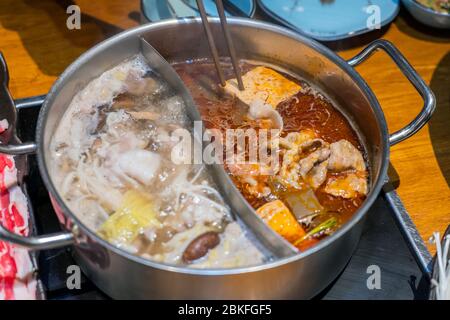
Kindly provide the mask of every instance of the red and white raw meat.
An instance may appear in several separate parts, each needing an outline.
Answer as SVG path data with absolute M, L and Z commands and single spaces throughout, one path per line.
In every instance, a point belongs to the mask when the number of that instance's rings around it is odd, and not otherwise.
M 0 121 L 0 133 L 2 133 L 8 129 L 9 125 L 8 121 L 5 119 L 1 120 Z
M 9 243 L 0 241 L 0 300 L 27 299 L 36 299 L 36 287 L 37 283 L 32 262 L 29 253 L 26 249 L 20 247 Z M 0 154 L 0 222 L 4 227 L 10 231 L 27 237 L 30 231 L 28 222 L 29 218 L 27 199 L 17 183 L 17 171 L 13 157 L 8 155 Z

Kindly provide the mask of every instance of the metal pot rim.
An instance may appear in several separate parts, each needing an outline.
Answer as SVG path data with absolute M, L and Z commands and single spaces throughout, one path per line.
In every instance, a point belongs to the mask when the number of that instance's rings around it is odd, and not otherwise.
M 64 80 L 72 75 L 76 69 L 99 50 L 113 42 L 120 41 L 126 38 L 143 34 L 148 30 L 162 28 L 169 26 L 196 23 L 201 23 L 200 18 L 184 18 L 167 20 L 136 27 L 122 32 L 98 44 L 84 53 L 71 64 L 59 77 L 52 87 L 46 98 L 39 114 L 36 131 L 37 153 L 38 165 L 44 182 L 47 188 L 62 209 L 64 215 L 74 221 L 76 226 L 89 236 L 108 249 L 136 263 L 163 270 L 194 275 L 221 276 L 248 273 L 274 268 L 302 259 L 319 251 L 326 247 L 349 231 L 356 224 L 362 219 L 375 200 L 384 184 L 387 174 L 389 154 L 389 136 L 385 118 L 377 99 L 365 80 L 358 74 L 352 66 L 332 51 L 316 41 L 295 33 L 285 28 L 268 23 L 242 18 L 228 18 L 229 24 L 234 25 L 263 29 L 289 37 L 306 45 L 325 56 L 347 73 L 364 93 L 372 106 L 380 127 L 383 144 L 381 148 L 382 161 L 379 173 L 369 194 L 364 202 L 351 219 L 332 235 L 310 249 L 293 256 L 258 265 L 252 266 L 228 269 L 198 269 L 166 264 L 152 261 L 132 254 L 116 247 L 97 235 L 83 224 L 64 203 L 51 180 L 42 150 L 44 150 L 44 144 L 43 137 L 47 116 L 51 108 L 51 101 L 63 85 Z M 218 18 L 211 18 L 211 22 L 218 22 Z

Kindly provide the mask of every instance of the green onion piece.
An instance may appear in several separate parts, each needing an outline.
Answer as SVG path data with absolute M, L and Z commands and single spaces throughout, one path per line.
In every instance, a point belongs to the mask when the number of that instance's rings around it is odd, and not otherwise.
M 316 227 L 310 231 L 304 236 L 302 238 L 297 240 L 294 244 L 294 246 L 296 246 L 306 239 L 313 236 L 314 235 L 330 228 L 334 227 L 337 223 L 337 219 L 334 217 L 331 218 L 323 222 Z

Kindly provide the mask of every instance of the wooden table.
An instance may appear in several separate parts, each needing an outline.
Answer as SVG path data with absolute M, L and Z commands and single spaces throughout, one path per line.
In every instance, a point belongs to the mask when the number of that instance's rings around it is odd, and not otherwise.
M 437 97 L 438 104 L 436 113 L 431 123 L 410 139 L 392 148 L 391 160 L 400 178 L 400 184 L 397 190 L 423 238 L 428 239 L 434 230 L 443 232 L 450 223 L 450 193 L 449 189 L 450 171 L 450 33 L 445 31 L 432 31 L 415 22 L 407 13 L 403 12 L 391 26 L 375 33 L 345 42 L 331 44 L 346 59 L 356 54 L 370 41 L 380 36 L 391 41 L 398 47 L 434 91 Z M 29 0 L 2 0 L 0 4 L 0 49 L 6 57 L 10 71 L 10 87 L 13 97 L 20 98 L 47 93 L 57 76 L 78 56 L 96 43 L 122 30 L 139 24 L 139 1 L 99 0 L 58 1 L 54 0 L 33 1 Z M 400 128 L 414 118 L 421 108 L 421 99 L 389 58 L 380 52 L 357 69 L 375 92 L 385 112 L 391 132 Z M 66 25 L 66 8 L 73 3 L 79 5 L 82 13 L 80 30 L 67 30 Z

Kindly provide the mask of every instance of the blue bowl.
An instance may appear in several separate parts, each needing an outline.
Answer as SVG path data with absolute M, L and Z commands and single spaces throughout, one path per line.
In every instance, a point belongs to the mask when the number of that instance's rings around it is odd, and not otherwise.
M 438 12 L 417 2 L 414 0 L 402 0 L 404 5 L 414 18 L 424 24 L 435 28 L 446 29 L 450 29 L 450 14 Z
M 400 9 L 400 0 L 337 0 L 333 1 L 305 0 L 257 0 L 259 7 L 267 14 L 280 23 L 302 34 L 320 41 L 333 41 L 345 39 L 376 30 L 383 27 L 393 21 Z

